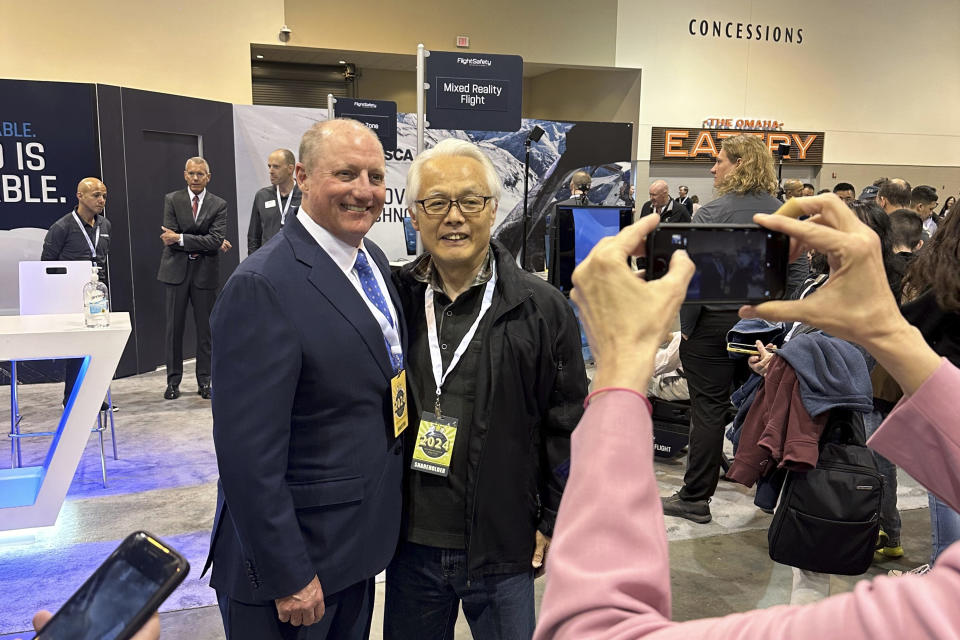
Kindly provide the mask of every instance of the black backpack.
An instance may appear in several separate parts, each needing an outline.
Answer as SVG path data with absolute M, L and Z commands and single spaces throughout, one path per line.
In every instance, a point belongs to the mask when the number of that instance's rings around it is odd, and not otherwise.
M 870 567 L 879 531 L 879 516 L 883 491 L 883 477 L 878 473 L 872 453 L 865 445 L 862 414 L 840 409 L 832 411 L 820 441 L 820 452 L 816 469 L 804 472 L 789 471 L 768 533 L 769 555 L 776 562 L 805 570 L 842 575 L 861 575 Z

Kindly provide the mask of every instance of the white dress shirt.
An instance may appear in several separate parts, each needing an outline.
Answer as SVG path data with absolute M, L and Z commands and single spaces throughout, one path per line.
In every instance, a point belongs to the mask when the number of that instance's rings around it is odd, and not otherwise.
M 194 194 L 188 186 L 187 191 L 192 210 L 193 199 L 195 196 L 198 197 L 197 213 L 197 219 L 199 219 L 199 215 L 202 208 L 203 201 L 207 192 L 205 188 L 200 194 Z M 179 240 L 179 244 L 182 248 L 184 245 L 183 233 L 180 233 Z

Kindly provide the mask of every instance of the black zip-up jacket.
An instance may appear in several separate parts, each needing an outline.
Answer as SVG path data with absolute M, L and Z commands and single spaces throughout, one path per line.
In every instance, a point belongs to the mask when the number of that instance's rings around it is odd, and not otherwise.
M 518 268 L 511 255 L 497 240 L 492 243 L 498 279 L 480 357 L 481 365 L 475 373 L 476 398 L 468 448 L 465 508 L 468 575 L 530 572 L 537 529 L 551 537 L 566 478 L 555 471 L 570 459 L 570 435 L 582 415 L 587 383 L 576 316 L 561 293 L 543 280 Z M 413 278 L 416 261 L 393 274 L 410 332 L 425 330 L 424 297 L 426 284 Z M 412 413 L 405 444 L 405 474 L 415 473 L 409 467 L 419 422 L 421 393 L 415 387 L 416 376 L 408 376 Z

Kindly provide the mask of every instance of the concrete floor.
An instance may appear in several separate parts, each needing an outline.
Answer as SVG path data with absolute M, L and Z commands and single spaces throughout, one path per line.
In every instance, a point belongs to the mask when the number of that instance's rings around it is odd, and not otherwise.
M 90 483 L 98 490 L 67 498 L 57 532 L 71 543 L 108 544 L 141 525 L 164 537 L 189 532 L 198 538 L 192 561 L 198 577 L 213 512 L 216 473 L 201 473 L 210 463 L 186 458 L 190 451 L 212 456 L 209 403 L 189 393 L 177 402 L 162 401 L 163 374 L 155 373 L 114 381 L 113 397 L 124 408 L 117 414 L 122 460 L 108 461 L 111 489 L 99 490 L 99 461 L 92 441 L 74 483 Z M 722 481 L 711 506 L 715 518 L 709 525 L 697 525 L 681 519 L 667 518 L 673 593 L 673 618 L 679 620 L 721 615 L 789 602 L 791 569 L 773 563 L 767 556 L 766 531 L 771 518 L 752 506 L 752 490 Z M 218 610 L 204 579 L 193 586 L 195 599 L 172 596 L 164 606 L 175 609 L 161 613 L 164 639 L 214 640 L 224 638 Z M 898 497 L 902 512 L 905 559 L 874 566 L 866 578 L 894 568 L 909 569 L 927 561 L 930 545 L 926 493 L 903 473 Z M 177 484 L 171 487 L 165 482 L 150 490 L 124 490 L 125 482 L 134 488 L 143 469 L 134 464 L 133 444 L 174 447 L 174 436 L 182 438 L 176 457 Z M 671 494 L 682 482 L 683 460 L 657 460 L 655 467 L 662 496 Z M 6 575 L 0 561 L 0 596 L 17 600 L 25 617 L 37 608 L 27 592 L 11 593 L 19 584 Z M 26 400 L 55 405 L 61 385 L 33 385 L 21 392 Z M 378 586 L 372 638 L 381 639 L 383 584 Z M 58 565 L 38 569 L 44 579 L 56 579 L 72 558 L 64 557 Z M 832 586 L 835 593 L 851 589 L 857 579 L 834 576 Z M 468 627 L 461 615 L 455 638 L 471 638 Z M 26 631 L 0 636 L 0 640 L 32 637 Z M 538 604 L 545 584 L 545 578 L 537 582 L 536 595 Z M 151 469 L 152 476 L 164 476 L 166 469 Z M 196 468 L 188 474 L 183 470 L 185 460 Z M 155 434 L 163 434 L 162 445 L 154 445 Z M 31 417 L 42 417 L 38 409 L 31 409 Z M 190 380 L 193 369 L 188 368 L 183 379 Z M 50 395 L 49 403 L 40 397 Z

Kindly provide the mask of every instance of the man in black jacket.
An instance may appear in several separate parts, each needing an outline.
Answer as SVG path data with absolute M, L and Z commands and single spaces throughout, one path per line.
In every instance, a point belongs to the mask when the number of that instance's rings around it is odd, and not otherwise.
M 412 165 L 407 178 L 408 208 L 427 252 L 395 276 L 410 334 L 408 361 L 411 419 L 406 438 L 404 523 L 397 553 L 387 572 L 384 638 L 450 638 L 461 604 L 476 639 L 531 638 L 535 623 L 533 578 L 542 570 L 563 488 L 571 432 L 579 419 L 587 386 L 577 321 L 565 298 L 545 282 L 519 269 L 512 255 L 490 237 L 502 188 L 493 165 L 475 145 L 452 138 L 421 154 Z
M 661 216 L 661 222 L 676 223 L 686 223 L 691 221 L 691 214 L 687 207 L 670 198 L 668 184 L 663 180 L 656 180 L 649 186 L 649 199 L 641 208 L 638 218 L 654 212 Z

